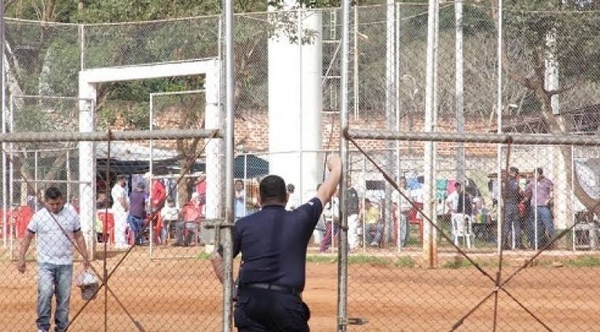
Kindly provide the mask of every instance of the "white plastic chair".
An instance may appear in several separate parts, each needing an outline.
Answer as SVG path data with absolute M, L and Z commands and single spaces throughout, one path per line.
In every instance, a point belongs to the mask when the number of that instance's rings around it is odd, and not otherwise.
M 472 216 L 460 213 L 454 213 L 451 218 L 452 228 L 452 234 L 455 245 L 459 246 L 459 238 L 463 237 L 463 243 L 466 243 L 468 249 L 472 247 L 472 239 L 474 235 L 472 231 Z

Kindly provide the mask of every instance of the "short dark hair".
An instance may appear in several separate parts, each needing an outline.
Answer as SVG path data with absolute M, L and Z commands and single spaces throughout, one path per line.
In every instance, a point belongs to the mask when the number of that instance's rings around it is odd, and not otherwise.
M 510 167 L 509 170 L 510 174 L 511 173 L 519 174 L 519 172 L 518 168 L 514 167 Z
M 269 175 L 262 179 L 259 185 L 259 190 L 261 201 L 264 202 L 271 200 L 276 200 L 282 203 L 285 202 L 287 193 L 286 186 L 284 179 L 279 176 L 275 175 Z
M 537 171 L 538 175 L 542 175 L 543 173 L 543 169 L 541 168 L 537 168 Z
M 51 199 L 57 199 L 62 197 L 63 195 L 61 191 L 57 187 L 51 186 L 45 190 L 44 196 L 46 200 Z
M 126 180 L 128 179 L 127 175 L 123 174 L 120 174 L 116 176 L 117 181 L 124 179 L 122 180 Z
M 243 186 L 244 182 L 242 180 L 238 179 L 239 180 L 235 180 L 234 183 L 234 184 L 241 183 Z

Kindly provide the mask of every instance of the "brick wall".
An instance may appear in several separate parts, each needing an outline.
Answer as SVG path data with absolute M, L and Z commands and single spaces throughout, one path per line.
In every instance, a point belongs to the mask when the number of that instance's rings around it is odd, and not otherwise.
M 246 112 L 236 116 L 235 129 L 235 143 L 244 145 L 245 150 L 253 152 L 262 152 L 268 150 L 268 113 Z M 323 149 L 337 149 L 340 136 L 339 118 L 337 114 L 323 114 L 322 123 L 322 129 Z M 358 128 L 366 130 L 382 130 L 386 128 L 386 121 L 382 116 L 362 117 L 356 120 L 352 114 L 349 119 L 351 128 Z M 465 132 L 488 132 L 495 129 L 487 125 L 479 119 L 472 117 L 465 122 Z M 470 145 L 467 149 L 467 155 L 483 155 L 488 156 L 496 153 L 495 147 L 479 145 Z M 364 140 L 359 143 L 361 147 L 367 150 L 386 148 L 386 141 L 378 140 Z M 439 120 L 438 131 L 443 132 L 451 132 L 455 130 L 455 124 L 453 118 Z M 450 143 L 438 143 L 438 155 L 455 155 L 454 144 Z M 423 126 L 423 116 L 412 118 L 413 131 L 419 131 Z M 401 124 L 401 130 L 408 130 L 408 119 L 403 118 Z M 422 143 L 413 141 L 412 148 L 418 151 L 422 149 Z M 408 142 L 402 142 L 400 147 L 407 148 Z

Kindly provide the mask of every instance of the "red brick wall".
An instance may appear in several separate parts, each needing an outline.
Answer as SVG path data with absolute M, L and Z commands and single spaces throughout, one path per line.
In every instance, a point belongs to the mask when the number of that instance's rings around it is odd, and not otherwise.
M 247 112 L 236 117 L 235 128 L 235 143 L 244 145 L 245 151 L 260 152 L 268 150 L 268 113 Z M 323 114 L 322 129 L 323 149 L 336 149 L 339 143 L 340 131 L 338 114 Z M 349 118 L 350 128 L 358 128 L 366 130 L 386 129 L 386 123 L 382 116 L 362 117 L 356 120 L 352 114 Z M 465 122 L 465 132 L 488 132 L 494 127 L 488 127 L 479 119 L 472 117 Z M 490 150 L 490 146 L 477 145 L 468 147 L 467 154 L 489 155 L 495 153 L 495 147 Z M 359 142 L 361 147 L 367 150 L 374 149 L 384 149 L 387 141 L 377 140 L 364 140 Z M 438 143 L 437 147 L 438 155 L 455 154 L 454 143 Z M 453 119 L 445 119 L 439 122 L 438 128 L 439 132 L 451 132 L 455 130 L 455 124 Z M 420 131 L 424 122 L 422 117 L 413 117 L 413 131 Z M 408 122 L 404 118 L 400 129 L 408 131 Z M 412 148 L 419 149 L 423 147 L 419 142 L 413 142 Z M 407 146 L 407 142 L 402 142 L 401 146 Z

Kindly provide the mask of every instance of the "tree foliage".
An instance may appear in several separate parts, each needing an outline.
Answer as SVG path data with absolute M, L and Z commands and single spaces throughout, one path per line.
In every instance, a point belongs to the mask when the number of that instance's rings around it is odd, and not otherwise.
M 600 2 L 596 0 L 565 0 L 557 1 L 535 0 L 511 0 L 506 3 L 506 15 L 505 21 L 509 37 L 523 48 L 523 52 L 519 55 L 526 58 L 532 70 L 524 71 L 514 65 L 515 61 L 508 57 L 509 51 L 504 49 L 504 69 L 512 79 L 533 93 L 540 104 L 540 115 L 549 126 L 549 131 L 554 134 L 563 134 L 571 131 L 571 126 L 561 114 L 554 115 L 551 102 L 553 96 L 577 89 L 594 82 L 600 81 L 600 72 L 598 63 L 600 39 L 598 32 L 600 28 L 600 18 L 598 14 Z M 574 171 L 572 164 L 573 157 L 571 147 L 565 146 L 560 148 L 566 170 L 566 183 L 573 184 L 572 190 L 581 203 L 589 210 L 598 214 L 600 210 L 598 202 L 583 189 L 577 177 L 573 178 Z M 546 61 L 550 58 L 556 59 L 560 75 L 561 88 L 556 89 L 546 89 L 545 84 Z M 493 16 L 497 18 L 497 11 Z

